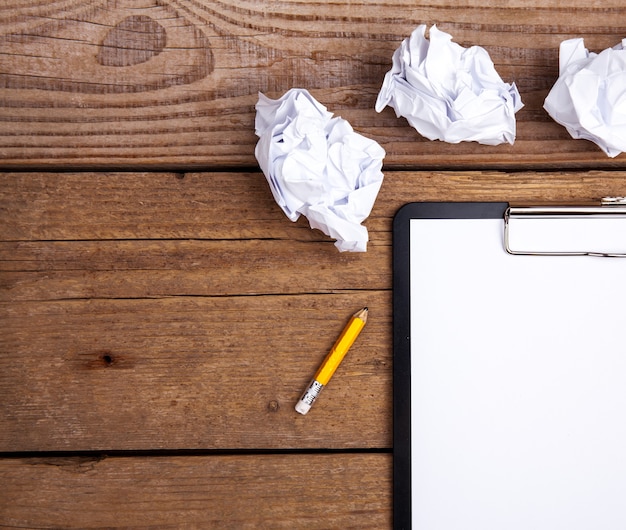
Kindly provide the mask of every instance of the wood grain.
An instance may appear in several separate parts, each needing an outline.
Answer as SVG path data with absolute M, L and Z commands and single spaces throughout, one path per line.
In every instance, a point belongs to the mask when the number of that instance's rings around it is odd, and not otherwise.
M 0 374 L 0 451 L 39 451 L 192 449 L 387 448 L 391 446 L 391 294 L 365 290 L 348 294 L 284 296 L 168 297 L 159 299 L 111 300 L 96 299 L 20 302 L 1 302 Z M 365 305 L 370 307 L 371 320 L 309 416 L 302 416 L 293 411 L 297 400 L 352 313 Z
M 0 242 L 64 241 L 135 241 L 146 240 L 257 241 L 287 241 L 296 245 L 302 243 L 320 250 L 330 246 L 332 259 L 340 259 L 351 254 L 339 254 L 332 246 L 332 241 L 317 230 L 311 230 L 303 216 L 295 224 L 289 221 L 274 201 L 264 176 L 257 172 L 158 173 L 0 173 Z M 381 244 L 388 236 L 393 215 L 404 203 L 416 201 L 509 200 L 518 204 L 528 202 L 557 203 L 598 201 L 605 196 L 624 194 L 625 171 L 485 171 L 434 170 L 420 172 L 386 171 L 382 187 L 370 216 L 365 222 L 374 244 Z
M 626 154 L 611 160 L 590 142 L 574 140 L 542 110 L 543 101 L 557 77 L 559 42 L 581 36 L 592 52 L 616 45 L 626 34 L 624 0 L 525 0 L 393 1 L 145 0 L 5 0 L 0 9 L 0 273 L 0 526 L 27 528 L 387 528 L 391 527 L 392 372 L 392 216 L 409 201 L 508 200 L 515 204 L 596 202 L 603 196 L 626 196 Z M 371 238 L 365 254 L 339 253 L 330 238 L 309 227 L 305 218 L 291 224 L 275 203 L 254 157 L 254 108 L 259 91 L 276 98 L 292 87 L 308 88 L 319 101 L 385 147 L 385 182 L 366 225 Z M 394 51 L 419 23 L 435 24 L 463 46 L 485 46 L 504 81 L 517 83 L 525 106 L 517 115 L 516 145 L 495 147 L 426 141 L 388 108 L 378 115 L 373 106 Z M 371 309 L 368 324 L 311 413 L 304 418 L 292 410 L 300 394 L 351 313 L 365 304 Z
M 180 175 L 164 173 L 9 173 L 0 175 L 0 326 L 0 451 L 71 450 L 282 448 L 389 448 L 391 443 L 391 221 L 399 206 L 412 200 L 510 200 L 517 204 L 597 201 L 604 196 L 624 195 L 626 172 L 449 172 L 388 172 L 368 225 L 372 241 L 366 254 L 339 253 L 328 237 L 309 228 L 304 220 L 292 224 L 276 206 L 261 173 L 200 173 Z M 367 328 L 313 412 L 304 421 L 292 409 L 300 393 L 349 315 L 364 304 L 373 312 Z
M 309 228 L 305 218 L 291 224 L 273 201 L 263 175 L 256 173 L 177 174 L 7 174 L 0 176 L 0 301 L 35 301 L 77 299 L 154 298 L 169 296 L 226 296 L 346 292 L 367 287 L 379 291 L 391 289 L 391 221 L 396 211 L 406 202 L 418 200 L 509 200 L 515 204 L 599 202 L 602 197 L 623 195 L 626 188 L 626 172 L 447 172 L 388 172 L 371 216 L 366 222 L 371 238 L 367 254 L 338 253 L 329 237 Z
M 14 528 L 218 528 L 223 529 L 274 528 L 295 529 L 316 527 L 381 529 L 391 527 L 391 454 L 316 454 L 312 455 L 286 455 L 159 457 L 101 457 L 0 459 L 0 477 L 4 491 L 0 498 L 0 526 Z
M 619 0 L 596 3 L 579 0 L 534 0 L 474 2 L 470 0 L 451 6 L 440 0 L 421 6 L 407 0 L 346 2 L 163 0 L 67 0 L 62 2 L 12 1 L 0 8 L 0 162 L 4 168 L 123 168 L 181 169 L 255 166 L 254 106 L 259 90 L 275 98 L 294 87 L 307 88 L 333 112 L 347 119 L 358 131 L 380 142 L 387 151 L 386 166 L 408 168 L 501 168 L 624 167 L 624 155 L 610 160 L 592 143 L 573 139 L 542 110 L 543 101 L 558 74 L 558 45 L 566 38 L 583 37 L 590 50 L 597 51 L 619 43 L 626 33 L 625 8 Z M 436 24 L 462 46 L 482 45 L 490 54 L 502 78 L 519 86 L 525 106 L 517 115 L 518 131 L 516 145 L 491 147 L 470 143 L 453 145 L 425 140 L 389 108 L 377 115 L 373 107 L 393 52 L 419 23 Z

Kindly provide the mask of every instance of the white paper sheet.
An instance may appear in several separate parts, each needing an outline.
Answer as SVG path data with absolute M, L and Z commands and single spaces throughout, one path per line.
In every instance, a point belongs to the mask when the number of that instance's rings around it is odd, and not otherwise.
M 582 38 L 565 40 L 560 44 L 559 67 L 559 77 L 549 93 L 544 103 L 544 108 L 555 121 L 564 126 L 574 139 L 586 139 L 595 143 L 610 157 L 614 157 L 626 150 L 626 39 L 613 48 L 609 48 L 597 54 L 586 49 Z
M 292 89 L 276 101 L 260 94 L 256 109 L 256 133 L 259 138 L 255 151 L 256 158 L 269 184 L 275 200 L 292 221 L 296 221 L 301 214 L 306 216 L 312 229 L 316 228 L 337 240 L 335 244 L 340 251 L 366 251 L 368 236 L 367 229 L 361 224 L 370 213 L 383 180 L 381 169 L 385 151 L 378 143 L 355 132 L 347 121 L 339 117 L 335 117 L 305 89 Z
M 516 133 L 515 113 L 523 106 L 516 85 L 504 83 L 496 71 L 488 53 L 484 48 L 477 46 L 465 48 L 453 42 L 451 35 L 439 30 L 433 25 L 429 32 L 430 41 L 425 38 L 426 25 L 419 25 L 394 53 L 392 69 L 386 74 L 376 104 L 376 109 L 379 113 L 388 105 L 394 108 L 398 117 L 403 116 L 417 131 L 428 139 L 456 143 L 463 141 L 474 141 L 484 144 L 495 145 L 507 142 L 513 145 Z
M 503 221 L 499 219 L 411 220 L 411 347 L 413 528 L 423 530 L 553 530 L 626 529 L 624 494 L 626 490 L 626 348 L 621 338 L 624 320 L 621 302 L 626 295 L 626 260 L 616 258 L 509 256 L 502 247 Z

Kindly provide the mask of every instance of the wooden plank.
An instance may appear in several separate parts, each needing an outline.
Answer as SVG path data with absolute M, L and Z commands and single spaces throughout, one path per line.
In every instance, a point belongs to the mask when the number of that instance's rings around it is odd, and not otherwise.
M 346 294 L 274 296 L 191 297 L 133 300 L 78 300 L 0 303 L 0 451 L 53 451 L 159 449 L 360 448 L 382 448 L 391 446 L 391 293 L 365 290 Z M 299 416 L 292 407 L 352 313 L 364 306 L 371 308 L 368 325 L 309 415 Z
M 331 111 L 349 120 L 356 130 L 380 142 L 387 151 L 386 165 L 439 168 L 443 159 L 447 167 L 624 167 L 624 155 L 610 160 L 592 143 L 573 139 L 542 110 L 543 101 L 558 74 L 558 46 L 563 39 L 582 36 L 590 50 L 597 51 L 619 43 L 626 33 L 622 0 L 591 3 L 581 0 L 538 0 L 463 2 L 452 7 L 441 0 L 420 6 L 408 0 L 347 2 L 253 1 L 175 0 L 137 4 L 131 0 L 43 2 L 18 0 L 0 8 L 0 157 L 4 168 L 197 168 L 255 166 L 254 106 L 259 90 L 275 98 L 294 86 L 308 88 Z M 462 46 L 481 45 L 487 49 L 504 81 L 517 83 L 526 106 L 517 114 L 518 130 L 516 145 L 491 147 L 470 143 L 455 145 L 424 140 L 389 108 L 379 115 L 373 108 L 393 52 L 418 23 L 436 24 Z
M 0 174 L 0 235 L 5 241 L 0 243 L 0 301 L 99 298 L 131 298 L 181 295 L 208 296 L 326 292 L 361 289 L 365 283 L 373 289 L 390 289 L 389 239 L 371 245 L 369 254 L 339 253 L 328 237 L 309 228 L 306 220 L 290 223 L 275 203 L 262 174 L 216 173 L 184 176 L 183 180 L 171 174 Z
M 295 223 L 290 222 L 275 203 L 262 173 L 213 172 L 177 175 L 169 173 L 0 173 L 0 241 L 157 240 L 187 239 L 216 241 L 254 239 L 305 242 L 324 243 L 324 249 L 333 242 L 318 231 L 310 229 L 304 217 Z M 425 200 L 510 200 L 516 202 L 560 202 L 597 200 L 605 196 L 625 194 L 626 171 L 555 171 L 551 172 L 439 171 L 385 172 L 385 179 L 371 214 L 364 224 L 369 228 L 372 241 L 387 245 L 392 216 L 405 202 Z
M 229 241 L 142 240 L 138 241 L 16 242 L 0 243 L 0 301 L 108 298 L 137 298 L 171 296 L 220 296 L 274 294 L 326 293 L 368 289 L 384 290 L 391 289 L 390 242 L 371 244 L 367 253 L 341 253 L 329 242 L 314 244 L 295 241 L 250 240 Z
M 0 498 L 0 520 L 4 526 L 24 528 L 233 528 L 276 528 L 295 529 L 315 526 L 327 528 L 363 528 L 382 529 L 391 527 L 391 454 L 298 454 L 286 455 L 94 458 L 36 458 L 0 460 L 0 477 L 4 491 Z
M 319 235 L 312 235 L 306 224 L 289 222 L 274 201 L 265 178 L 259 173 L 223 173 L 197 174 L 147 173 L 0 173 L 0 240 L 9 241 L 36 240 L 185 239 L 252 239 L 257 238 L 319 240 Z M 294 225 L 301 229 L 294 232 Z
M 408 202 L 417 201 L 508 201 L 515 205 L 538 204 L 575 204 L 598 203 L 603 197 L 623 195 L 626 189 L 626 171 L 553 171 L 549 172 L 533 171 L 506 172 L 484 171 L 455 171 L 402 172 L 386 172 L 385 182 L 371 215 L 366 222 L 373 234 L 386 226 L 384 220 L 392 217 L 400 206 Z

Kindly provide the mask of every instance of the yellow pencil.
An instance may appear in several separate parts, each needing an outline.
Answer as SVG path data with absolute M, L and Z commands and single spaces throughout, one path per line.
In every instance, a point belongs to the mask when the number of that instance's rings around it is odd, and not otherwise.
M 368 313 L 368 308 L 366 307 L 353 315 L 317 371 L 313 379 L 306 389 L 295 407 L 296 411 L 303 415 L 308 412 L 323 388 L 327 385 L 336 370 L 365 325 Z

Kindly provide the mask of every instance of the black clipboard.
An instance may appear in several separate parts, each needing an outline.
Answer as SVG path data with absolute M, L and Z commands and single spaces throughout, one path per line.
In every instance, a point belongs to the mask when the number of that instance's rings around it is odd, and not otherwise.
M 413 512 L 415 508 L 413 471 L 414 449 L 412 435 L 418 427 L 412 415 L 412 356 L 416 355 L 412 349 L 415 345 L 416 338 L 412 336 L 412 321 L 415 305 L 421 303 L 411 299 L 416 295 L 412 291 L 411 278 L 415 271 L 411 259 L 415 237 L 411 232 L 413 223 L 425 220 L 432 223 L 456 221 L 463 222 L 462 227 L 477 220 L 485 221 L 490 226 L 489 230 L 493 230 L 494 223 L 498 224 L 498 241 L 494 243 L 502 255 L 508 257 L 497 259 L 509 260 L 528 259 L 540 261 L 525 261 L 535 267 L 543 267 L 542 263 L 558 267 L 567 267 L 571 262 L 554 262 L 564 256 L 569 256 L 584 260 L 595 260 L 593 267 L 598 267 L 602 263 L 598 278 L 605 276 L 605 267 L 613 274 L 623 271 L 626 279 L 626 260 L 605 260 L 587 256 L 624 256 L 613 248 L 599 250 L 595 248 L 589 250 L 557 248 L 554 252 L 544 246 L 537 251 L 531 248 L 514 249 L 510 247 L 509 221 L 512 216 L 517 219 L 548 220 L 559 219 L 563 217 L 588 224 L 589 219 L 598 219 L 613 218 L 626 219 L 626 212 L 621 201 L 610 201 L 600 207 L 582 207 L 532 208 L 512 209 L 508 203 L 501 202 L 487 203 L 482 202 L 462 203 L 411 203 L 401 208 L 395 216 L 393 228 L 393 327 L 394 331 L 393 399 L 394 406 L 393 417 L 393 494 L 394 528 L 403 529 L 431 530 L 431 528 L 453 528 L 449 525 L 416 527 L 413 523 Z M 621 513 L 617 513 L 618 509 L 612 499 L 605 499 L 605 505 L 595 506 L 592 510 L 612 510 L 616 513 L 610 515 L 609 520 L 615 523 L 611 528 L 621 528 L 626 519 L 626 506 L 621 508 Z M 626 363 L 622 364 L 618 361 L 612 376 L 618 378 L 611 383 L 626 382 Z M 458 304 L 455 293 L 443 290 L 441 294 L 451 306 Z M 455 528 L 485 528 L 481 522 L 474 522 L 466 519 L 462 525 Z M 463 261 L 471 251 L 471 246 L 466 246 L 464 250 L 459 248 L 458 261 Z M 501 304 L 504 311 L 507 302 L 514 303 L 503 294 L 501 298 L 494 300 L 493 304 Z M 608 432 L 622 436 L 626 447 L 626 428 L 622 430 L 609 428 Z M 615 461 L 616 469 L 626 470 L 626 455 L 622 461 Z M 499 505 L 497 516 L 501 518 L 499 523 L 494 523 L 496 529 L 501 522 L 506 515 Z M 586 282 L 593 284 L 597 277 L 586 273 Z M 531 506 L 523 515 L 531 520 L 533 516 L 533 509 Z M 465 244 L 458 235 L 459 240 L 452 239 L 448 245 Z M 626 486 L 626 480 L 616 479 L 614 486 Z M 436 262 L 438 258 L 434 254 L 423 260 Z M 454 500 L 445 509 L 455 511 Z M 547 509 L 548 516 L 559 517 L 558 511 L 552 513 Z M 626 358 L 626 346 L 616 345 L 617 349 L 621 348 Z M 546 526 L 531 526 L 535 528 L 550 528 L 551 523 L 546 522 Z M 519 503 L 512 508 L 514 518 L 519 507 Z M 587 317 L 590 320 L 596 313 L 594 308 Z M 620 209 L 607 209 L 613 204 L 617 204 Z M 559 238 L 562 232 L 558 231 L 551 238 Z M 440 248 L 450 248 L 444 240 Z M 455 254 L 451 252 L 448 257 L 455 260 Z M 626 244 L 622 241 L 618 244 L 626 248 Z M 567 502 L 557 508 L 567 507 Z M 623 225 L 626 229 L 626 221 L 620 221 Z M 575 262 L 577 268 L 583 262 Z M 426 298 L 423 303 L 428 304 L 430 300 Z M 622 294 L 626 295 L 626 289 L 622 289 Z M 576 224 L 574 230 L 581 230 Z M 507 346 L 503 343 L 502 347 L 505 351 Z M 603 358 L 602 362 L 612 362 Z M 558 230 L 563 229 L 556 223 Z M 600 355 L 608 348 L 604 347 Z M 626 394 L 626 385 L 622 394 Z M 581 499 L 572 499 L 573 503 Z M 454 229 L 447 232 L 454 234 Z M 474 296 L 479 291 L 473 290 Z M 621 398 L 626 405 L 626 398 Z M 515 254 L 522 254 L 521 258 Z

